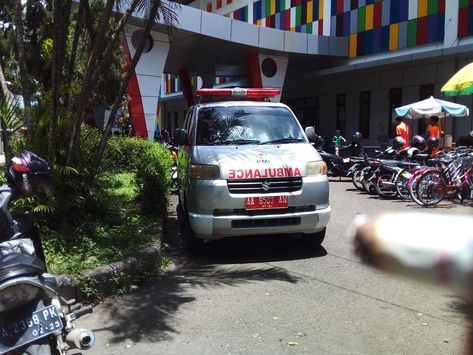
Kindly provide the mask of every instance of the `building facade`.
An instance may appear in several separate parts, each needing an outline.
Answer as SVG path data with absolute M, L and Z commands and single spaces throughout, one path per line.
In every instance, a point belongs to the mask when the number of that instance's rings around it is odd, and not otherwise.
M 160 109 L 148 114 L 154 117 L 154 125 L 171 131 L 182 124 L 187 103 L 183 87 L 220 86 L 251 86 L 256 84 L 282 88 L 280 99 L 291 107 L 303 125 L 314 125 L 318 133 L 330 137 L 337 128 L 348 138 L 356 131 L 362 132 L 366 144 L 376 145 L 393 137 L 393 108 L 433 96 L 441 97 L 440 88 L 460 68 L 473 60 L 473 2 L 466 0 L 198 0 L 182 6 L 182 21 L 195 21 L 196 25 L 181 22 L 182 31 L 193 36 L 187 44 L 180 40 L 180 51 L 195 49 L 190 60 L 185 60 L 174 47 L 178 45 L 171 37 L 164 41 L 169 48 L 166 56 L 159 52 L 165 63 L 152 69 L 160 80 L 160 88 L 153 84 L 155 106 Z M 473 130 L 473 122 L 470 118 L 445 118 L 442 123 L 444 130 L 453 140 Z M 409 120 L 413 134 L 423 134 L 426 123 L 422 120 Z M 446 99 L 466 105 L 472 110 L 473 100 L 472 96 L 459 96 Z M 183 77 L 182 70 L 186 70 L 189 75 Z

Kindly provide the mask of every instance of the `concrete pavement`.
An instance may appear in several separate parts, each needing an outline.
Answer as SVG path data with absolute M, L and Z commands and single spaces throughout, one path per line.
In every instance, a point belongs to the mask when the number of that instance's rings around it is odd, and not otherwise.
M 100 354 L 276 354 L 294 353 L 355 354 L 402 353 L 409 354 L 452 354 L 462 352 L 465 321 L 462 313 L 463 302 L 456 294 L 448 290 L 406 279 L 393 277 L 363 265 L 353 253 L 353 234 L 349 227 L 353 216 L 362 213 L 372 214 L 381 211 L 428 211 L 412 203 L 401 201 L 387 201 L 355 191 L 351 183 L 333 179 L 331 186 L 332 219 L 328 228 L 326 240 L 321 248 L 309 250 L 292 238 L 262 238 L 227 240 L 212 244 L 202 256 L 192 258 L 181 251 L 175 215 L 171 215 L 167 229 L 167 255 L 172 259 L 168 270 L 134 292 L 113 303 L 98 305 L 92 314 L 80 319 L 76 324 L 92 328 L 97 336 L 97 346 L 90 352 Z M 446 204 L 430 211 L 436 213 L 471 213 L 471 207 Z

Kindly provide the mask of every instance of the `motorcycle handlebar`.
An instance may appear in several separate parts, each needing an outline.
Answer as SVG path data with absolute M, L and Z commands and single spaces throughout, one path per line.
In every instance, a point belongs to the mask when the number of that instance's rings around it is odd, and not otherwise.
M 73 312 L 75 316 L 76 319 L 81 317 L 85 315 L 85 314 L 92 313 L 93 311 L 93 307 L 91 306 L 85 306 L 80 309 L 76 311 Z

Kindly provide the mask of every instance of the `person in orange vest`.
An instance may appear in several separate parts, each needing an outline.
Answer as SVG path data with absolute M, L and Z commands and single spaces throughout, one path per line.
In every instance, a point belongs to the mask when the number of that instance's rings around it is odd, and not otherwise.
M 404 139 L 405 143 L 406 144 L 402 147 L 405 148 L 409 145 L 410 139 L 410 129 L 408 125 L 404 122 L 402 117 L 398 116 L 395 120 L 396 120 L 395 132 L 396 136 L 400 136 Z
M 437 116 L 430 116 L 430 121 L 426 129 L 427 138 L 431 138 L 432 137 L 440 139 L 440 138 L 443 133 L 440 129 L 439 124 L 439 117 Z

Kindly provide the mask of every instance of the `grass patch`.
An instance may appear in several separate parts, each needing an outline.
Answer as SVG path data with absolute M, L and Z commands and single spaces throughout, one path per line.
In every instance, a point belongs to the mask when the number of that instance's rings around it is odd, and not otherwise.
M 41 231 L 48 265 L 50 272 L 57 275 L 62 274 L 78 275 L 83 270 L 117 261 L 134 254 L 140 250 L 152 245 L 156 237 L 156 222 L 159 215 L 144 215 L 141 211 L 137 198 L 138 189 L 135 179 L 135 173 L 129 172 L 124 172 L 113 174 L 104 174 L 99 177 L 98 184 L 101 188 L 97 196 L 101 206 L 101 210 L 88 214 L 86 219 L 78 225 L 63 226 L 59 229 L 53 230 L 46 227 Z

